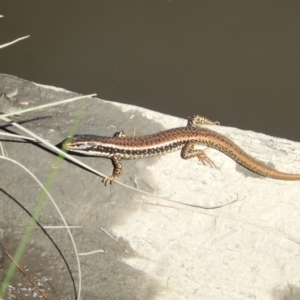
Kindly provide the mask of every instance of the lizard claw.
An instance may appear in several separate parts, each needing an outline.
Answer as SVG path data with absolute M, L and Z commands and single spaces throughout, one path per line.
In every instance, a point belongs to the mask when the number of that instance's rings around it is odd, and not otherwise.
M 106 187 L 108 183 L 112 184 L 112 182 L 113 182 L 115 178 L 113 176 L 110 176 L 103 178 L 102 182 L 103 182 Z
M 210 165 L 208 166 L 213 167 L 217 169 L 217 167 L 213 161 L 203 152 L 205 151 L 200 151 L 202 152 L 198 153 L 198 159 L 205 165 Z

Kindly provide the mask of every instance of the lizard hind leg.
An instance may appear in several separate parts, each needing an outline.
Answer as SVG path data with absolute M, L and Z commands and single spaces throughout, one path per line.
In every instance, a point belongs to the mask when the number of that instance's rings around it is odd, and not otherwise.
M 199 161 L 201 161 L 204 165 L 208 165 L 211 167 L 217 168 L 217 167 L 213 161 L 205 154 L 205 150 L 194 149 L 194 148 L 196 144 L 195 142 L 189 142 L 182 148 L 181 155 L 183 159 L 189 159 L 195 157 L 197 157 Z
M 189 117 L 188 122 L 188 126 L 191 127 L 196 127 L 202 125 L 220 125 L 220 122 L 216 121 L 212 121 L 205 117 L 198 115 L 194 115 L 191 117 Z

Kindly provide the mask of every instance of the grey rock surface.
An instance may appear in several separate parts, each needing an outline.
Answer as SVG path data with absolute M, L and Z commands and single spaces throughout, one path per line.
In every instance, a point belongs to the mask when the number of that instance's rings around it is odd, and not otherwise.
M 63 161 L 56 174 L 50 192 L 56 201 L 70 226 L 82 226 L 72 230 L 79 251 L 82 273 L 82 299 L 208 299 L 263 299 L 267 300 L 300 299 L 299 253 L 300 245 L 300 182 L 289 182 L 264 178 L 245 169 L 223 154 L 213 149 L 207 149 L 206 153 L 219 168 L 215 169 L 203 165 L 195 159 L 182 160 L 179 151 L 160 157 L 123 162 L 124 170 L 119 180 L 123 185 L 115 183 L 105 188 L 98 176 L 68 161 Z M 95 99 L 89 99 L 13 117 L 15 121 L 56 145 L 67 137 L 84 103 L 86 107 L 75 132 L 110 136 L 123 129 L 128 136 L 152 133 L 172 127 L 185 126 L 187 121 L 136 107 Z M 50 299 L 74 299 L 74 286 L 78 281 L 77 267 L 71 243 L 65 229 L 53 228 L 45 232 L 37 227 L 32 231 L 20 263 L 25 266 L 28 274 L 38 282 Z M 14 254 L 24 234 L 25 228 L 41 194 L 41 190 L 34 180 L 18 166 L 2 160 L 0 182 L 0 216 L 1 242 L 9 253 Z M 300 173 L 300 143 L 233 128 L 209 126 L 230 138 L 254 157 L 283 172 Z M 0 74 L 0 93 L 11 94 L 17 89 L 19 93 L 12 99 L 1 98 L 5 103 L 0 108 L 5 112 L 10 106 L 16 109 L 43 104 L 73 97 L 78 94 L 57 88 L 43 86 L 4 74 Z M 52 175 L 57 155 L 37 143 L 1 137 L 2 146 L 6 156 L 19 162 L 36 175 L 41 182 L 46 183 Z M 22 275 L 17 273 L 9 288 L 8 300 L 15 294 L 24 299 L 32 299 L 34 291 Z M 43 226 L 63 226 L 60 217 L 47 198 L 38 217 L 38 222 Z M 112 167 L 110 160 L 95 157 L 75 156 L 80 160 L 107 175 L 111 175 Z M 238 201 L 221 208 L 209 210 L 183 205 L 188 204 L 210 207 L 223 205 L 234 200 Z M 2 120 L 1 131 L 24 134 Z M 9 263 L 7 258 L 0 270 L 0 280 L 4 277 Z M 126 186 L 137 188 L 139 192 L 130 189 Z M 59 248 L 67 263 L 62 259 Z

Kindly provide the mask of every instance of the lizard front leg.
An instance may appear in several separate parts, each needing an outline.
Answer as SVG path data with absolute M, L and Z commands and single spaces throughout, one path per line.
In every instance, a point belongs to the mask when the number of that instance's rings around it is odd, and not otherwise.
M 102 181 L 105 185 L 106 187 L 107 183 L 113 184 L 112 183 L 115 179 L 119 177 L 122 172 L 122 167 L 121 158 L 117 156 L 113 156 L 111 159 L 113 163 L 114 167 L 113 174 L 111 176 L 105 177 Z
M 121 132 L 117 132 L 112 136 L 115 137 L 126 137 L 125 133 L 123 132 L 125 131 L 119 131 Z
M 111 159 L 114 167 L 113 174 L 110 176 L 105 177 L 102 181 L 105 185 L 106 187 L 107 183 L 113 184 L 112 183 L 115 179 L 119 177 L 122 171 L 122 167 L 121 158 L 116 156 L 113 156 Z M 121 132 L 117 132 L 112 136 L 117 137 L 126 137 L 124 131 L 119 131 Z

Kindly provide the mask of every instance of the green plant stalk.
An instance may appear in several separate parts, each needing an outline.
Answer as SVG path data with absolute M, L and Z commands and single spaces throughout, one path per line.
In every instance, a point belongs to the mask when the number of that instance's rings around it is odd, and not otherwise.
M 21 240 L 14 256 L 15 263 L 19 263 L 22 256 L 25 250 L 28 241 L 30 237 L 37 219 L 42 209 L 44 203 L 47 197 L 47 195 L 44 191 L 40 196 L 38 201 L 26 228 Z M 0 300 L 2 300 L 5 294 L 6 289 L 15 273 L 17 266 L 12 262 L 11 262 L 7 272 L 1 284 L 0 289 Z M 64 156 L 59 155 L 45 185 L 45 189 L 49 192 L 54 182 L 60 167 L 64 159 Z M 72 136 L 75 134 L 76 130 L 86 108 L 86 100 L 82 104 L 80 109 L 75 119 L 69 135 Z

